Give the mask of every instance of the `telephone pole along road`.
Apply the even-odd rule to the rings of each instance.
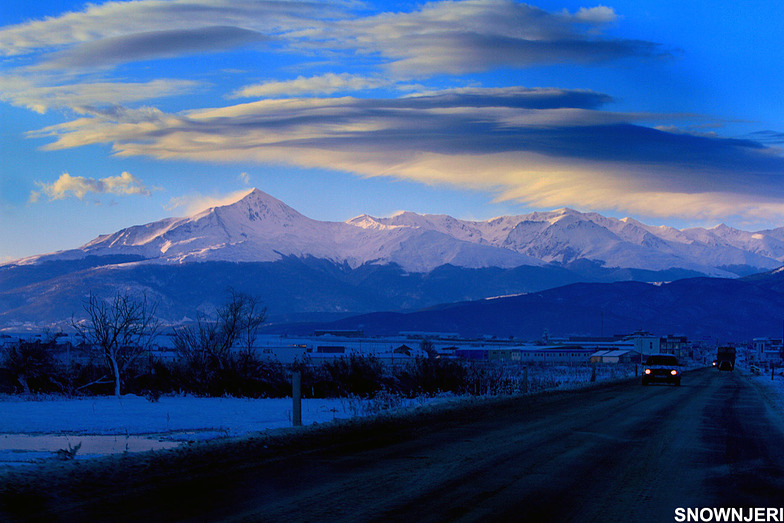
[[[781,414],[773,412],[756,386],[737,373],[704,369],[684,374],[681,386],[642,386],[635,380],[585,390],[494,401],[403,418],[387,417],[374,424],[364,421],[293,431],[285,437],[262,437],[241,442],[215,444],[137,458],[118,458],[99,465],[70,463],[40,479],[0,485],[0,515],[63,520],[178,521],[500,521],[673,521],[676,507],[781,507],[784,496],[784,429]]]

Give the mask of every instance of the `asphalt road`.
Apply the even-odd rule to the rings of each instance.
[[[163,455],[145,460],[119,459],[99,469],[64,466],[39,480],[8,482],[0,488],[0,516],[21,519],[164,521],[535,521],[672,521],[677,507],[781,507],[784,503],[784,428],[780,413],[773,413],[756,387],[738,374],[707,369],[684,374],[682,387],[621,383],[578,392],[539,396],[422,416],[412,421],[386,420],[375,426],[365,423],[335,431],[316,430],[284,442],[276,438]]]

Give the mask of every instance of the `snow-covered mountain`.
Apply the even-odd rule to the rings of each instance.
[[[103,235],[77,249],[27,258],[18,262],[23,264],[68,259],[77,259],[88,256],[135,255],[158,263],[179,263],[207,261],[259,262],[280,260],[283,256],[311,257],[347,264],[352,268],[368,263],[396,263],[411,272],[426,272],[445,264],[474,268],[493,266],[507,268],[525,265],[542,265],[541,261],[508,249],[462,240],[430,228],[390,225],[352,220],[348,222],[326,222],[309,219],[284,203],[255,188],[233,204],[208,209],[193,216],[182,218],[171,218],[144,225],[130,227],[108,235]]]
[[[698,228],[679,230],[669,227],[648,226],[630,218],[618,219],[567,209],[496,218],[485,221],[460,220],[446,215],[422,215],[407,211],[385,218],[362,215],[344,222],[326,222],[311,219],[262,191],[254,189],[232,204],[208,209],[191,217],[167,219],[101,236],[77,249],[27,258],[11,263],[21,265],[60,260],[76,260],[90,256],[133,255],[147,263],[178,264],[203,261],[264,262],[291,256],[323,259],[354,268],[367,264],[396,264],[410,272],[427,272],[447,264],[467,268],[538,266],[550,263],[564,264],[582,259],[590,260],[604,266],[652,270],[683,269],[714,276],[733,276],[733,271],[771,270],[784,264],[784,228],[755,232],[747,232],[720,225],[710,229]]]
[[[293,321],[313,321],[379,311],[410,311],[442,304],[510,295],[523,295],[586,281],[594,285],[621,281],[654,282],[682,280],[695,282],[694,292],[703,293],[700,275],[736,277],[771,270],[784,265],[784,228],[749,233],[724,226],[679,230],[566,209],[473,222],[444,215],[424,215],[406,212],[383,218],[362,215],[344,222],[326,222],[310,219],[282,202],[256,189],[229,205],[215,207],[189,217],[167,219],[106,234],[78,248],[0,264],[0,326],[71,324],[73,317],[83,317],[82,301],[91,295],[110,297],[117,293],[144,294],[158,305],[159,318],[174,325],[220,306],[228,287],[261,297],[278,324]],[[756,281],[750,288],[776,300],[782,290],[778,275],[757,275],[763,282],[775,276],[770,289]],[[768,307],[766,300],[728,292],[723,300],[731,308],[743,303]],[[632,307],[633,297],[623,301],[636,310],[646,309],[645,301]],[[557,314],[569,314],[560,303]]]
[[[393,227],[412,227],[436,231],[460,240],[509,250],[526,255],[545,263],[568,263],[582,258],[598,262],[606,267],[613,267],[661,270],[676,268],[691,270],[714,276],[733,276],[729,269],[745,267],[767,270],[781,266],[784,262],[784,228],[752,233],[731,228],[723,224],[710,229],[698,228],[680,230],[663,226],[648,226],[630,218],[618,219],[605,217],[596,213],[583,213],[567,208],[553,211],[495,218],[487,221],[471,221],[459,220],[447,215],[420,215],[410,212],[403,212],[389,218],[375,218],[364,215],[347,222],[368,228]]]

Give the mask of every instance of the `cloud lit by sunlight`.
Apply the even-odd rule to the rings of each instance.
[[[141,0],[87,4],[84,9],[0,28],[0,55],[5,58],[0,100],[41,113],[60,111],[25,136],[47,142],[39,148],[45,153],[95,145],[110,146],[114,159],[134,157],[195,162],[283,165],[371,177],[385,177],[486,192],[499,201],[515,201],[539,208],[571,206],[583,209],[609,209],[648,216],[702,218],[726,216],[784,218],[784,166],[780,131],[770,130],[740,138],[723,137],[717,120],[694,114],[660,114],[647,108],[612,110],[625,94],[576,88],[523,86],[510,71],[572,67],[579,71],[616,65],[669,63],[677,48],[612,30],[624,22],[623,14],[606,5],[551,10],[512,0],[431,1],[408,9],[373,10],[351,1],[330,2],[245,0]],[[131,174],[105,178],[72,177],[66,173],[53,183],[39,183],[31,198],[83,198],[89,193],[148,194],[149,190]],[[197,195],[170,200],[168,208],[191,211],[225,200]],[[249,186],[247,174],[227,176]],[[220,70],[210,61],[220,52]],[[231,82],[218,78],[231,69]],[[569,85],[580,85],[580,74]],[[226,102],[242,98],[249,103]]]
[[[232,93],[229,98],[277,97],[281,96],[294,97],[305,94],[331,94],[338,91],[357,91],[367,89],[371,89],[388,85],[390,81],[377,78],[372,78],[354,75],[346,73],[341,74],[327,73],[327,74],[311,77],[300,76],[293,80],[285,81],[272,81],[246,86]]]
[[[252,189],[243,189],[245,190],[235,191],[226,195],[205,195],[197,193],[193,193],[185,196],[171,198],[165,209],[169,211],[176,211],[181,215],[188,216],[193,215],[213,207],[229,205],[247,196]]]
[[[61,175],[56,181],[49,184],[41,182],[36,182],[41,192],[36,191],[32,192],[30,198],[30,202],[37,202],[42,194],[48,196],[50,201],[63,199],[69,196],[75,197],[82,200],[88,193],[122,195],[138,195],[149,196],[151,192],[141,181],[128,172],[124,172],[119,175],[99,179],[76,176],[72,176],[66,172]]]
[[[652,216],[718,217],[727,212],[758,216],[763,213],[784,217],[784,186],[781,182],[784,159],[756,142],[667,132],[632,123],[651,116],[601,111],[608,96],[583,90],[475,89],[442,91],[397,99],[317,98],[269,100],[170,115],[156,111],[127,111],[83,118],[41,130],[36,135],[54,137],[51,150],[110,142],[116,155],[214,162],[252,162],[334,170],[374,177],[381,176],[493,192],[500,198],[546,208],[569,206],[615,210]],[[750,184],[739,187],[736,176],[744,171]]]

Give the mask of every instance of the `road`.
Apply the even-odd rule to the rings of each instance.
[[[781,507],[784,502],[784,429],[781,414],[772,412],[756,387],[739,374],[705,369],[684,374],[682,386],[643,386],[629,382],[580,391],[495,402],[491,408],[481,405],[424,416],[412,421],[387,420],[373,426],[363,423],[336,431],[322,429],[284,441],[277,437],[164,455],[144,460],[120,459],[102,468],[63,466],[38,484],[30,478],[25,485],[9,484],[0,489],[0,507],[10,518],[51,520],[186,521],[618,521],[672,521],[677,507]]]

